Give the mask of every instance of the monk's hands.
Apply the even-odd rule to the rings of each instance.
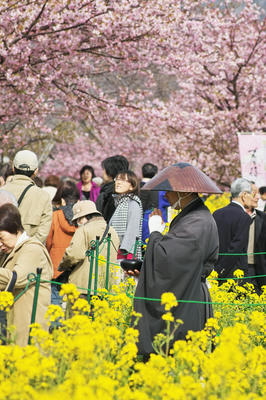
[[[162,215],[162,213],[160,209],[154,208],[154,210],[150,213],[149,218],[150,218],[155,215],[159,215],[163,220]]]
[[[126,271],[126,275],[132,276],[134,277],[138,277],[140,273],[140,271],[136,269],[134,270],[130,270]]]
[[[165,223],[163,222],[162,213],[160,209],[155,208],[151,213],[149,216],[149,229],[150,233],[154,232],[155,231],[163,232],[163,231],[165,228]],[[137,277],[140,275],[140,271],[136,269],[134,270],[130,270],[126,271],[126,274],[130,276]]]
[[[162,214],[161,210],[155,208],[149,216],[149,222],[148,222],[150,234],[155,231],[157,231],[161,233],[163,232],[165,228],[165,224],[163,221]]]

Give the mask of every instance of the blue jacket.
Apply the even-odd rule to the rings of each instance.
[[[167,222],[167,209],[170,205],[168,201],[166,200],[165,195],[165,191],[159,191],[158,194],[158,208],[161,210],[164,222]],[[144,243],[149,236],[149,230],[148,226],[149,216],[153,210],[153,207],[149,209],[145,210],[143,216],[142,236],[142,240]]]

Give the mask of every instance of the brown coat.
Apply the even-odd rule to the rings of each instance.
[[[44,243],[45,242],[49,232],[52,220],[52,203],[49,194],[34,184],[26,193],[19,207],[20,215],[21,213],[22,224],[29,237],[34,237]],[[1,188],[13,194],[16,198],[18,200],[24,189],[30,184],[35,182],[30,178],[23,175],[14,175],[11,181]]]
[[[87,250],[91,248],[91,241],[95,241],[97,236],[102,237],[106,227],[106,222],[102,216],[93,218],[86,224],[78,228],[73,237],[69,247],[67,249],[58,269],[60,271],[69,270],[74,267],[73,271],[69,277],[69,283],[73,283],[78,287],[80,292],[85,294],[88,292],[84,289],[88,288],[90,261],[85,254]],[[116,232],[111,226],[109,230],[113,244],[110,249],[110,261],[115,264],[117,261],[117,251],[120,242]],[[110,269],[109,290],[112,285],[117,283],[120,276],[120,267],[111,264]],[[105,276],[106,264],[99,263],[98,272],[98,288],[105,288]],[[105,242],[103,242],[100,247],[100,256],[103,256],[106,260],[107,254],[107,246]],[[94,287],[94,277],[92,283],[92,290]]]
[[[13,292],[14,297],[21,293],[28,283],[28,274],[35,273],[37,268],[42,268],[42,273],[41,278],[45,280],[51,280],[53,269],[51,260],[45,247],[37,240],[33,238],[29,238],[24,241],[15,247],[12,252],[8,255],[0,269],[0,290],[6,290],[12,278],[12,271],[16,271],[17,278]],[[27,345],[29,332],[35,287],[34,282],[29,288],[14,304],[8,316],[8,324],[16,325],[16,344],[23,346]],[[35,322],[40,323],[44,329],[47,329],[47,322],[45,319],[45,314],[51,302],[51,285],[48,283],[41,283],[39,293],[36,318]]]
[[[57,269],[59,264],[63,257],[65,251],[67,247],[68,247],[75,232],[76,228],[74,225],[70,225],[66,219],[62,210],[58,210],[53,212],[53,216],[52,223],[49,234],[47,238],[46,246],[50,255],[53,265],[54,269],[54,273],[53,278],[59,277],[60,273]]]

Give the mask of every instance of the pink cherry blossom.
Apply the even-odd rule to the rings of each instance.
[[[124,154],[136,171],[146,161],[154,162],[161,168],[178,160],[186,160],[200,167],[221,185],[226,186],[240,173],[237,132],[248,131],[265,134],[265,112],[263,100],[265,81],[265,21],[262,10],[251,0],[236,1],[226,0],[220,3],[185,0],[107,0],[37,0],[33,2],[18,0],[17,2],[0,1],[0,101],[1,155],[12,156],[20,148],[34,148],[43,161],[50,154],[41,171],[43,175],[54,173],[77,176],[79,168],[86,163],[93,164],[100,175],[100,161],[109,155]],[[175,77],[176,84],[173,90],[168,89],[166,98],[158,96],[158,81],[155,70],[163,76]]]

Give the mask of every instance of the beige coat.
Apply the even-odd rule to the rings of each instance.
[[[52,263],[46,248],[37,240],[33,238],[29,238],[24,241],[15,247],[11,253],[7,257],[0,269],[0,290],[4,291],[8,287],[12,277],[12,271],[16,271],[17,275],[17,279],[12,293],[15,297],[22,292],[28,282],[27,274],[36,273],[38,267],[42,269],[41,279],[47,280],[51,280],[53,269]],[[31,319],[32,310],[35,287],[35,283],[31,283],[28,290],[15,302],[8,316],[8,324],[15,325],[16,329],[16,344],[23,346],[27,345],[29,332],[29,326]],[[51,285],[48,283],[41,283],[40,286],[37,308],[36,318],[35,322],[40,323],[44,329],[47,329],[47,322],[45,319],[45,314],[51,302]]]
[[[35,185],[28,190],[23,199],[19,208],[22,220],[22,224],[29,237],[34,237],[44,243],[49,233],[52,220],[52,203],[49,194]],[[12,193],[16,198],[18,200],[23,191],[29,184],[34,183],[32,179],[23,175],[14,175],[11,181],[6,184],[2,188]]]
[[[87,294],[86,288],[88,288],[90,261],[85,254],[87,250],[91,248],[91,241],[95,241],[97,236],[102,237],[106,228],[106,223],[103,217],[99,216],[92,219],[84,225],[78,228],[71,241],[70,246],[66,249],[65,254],[59,266],[59,271],[69,270],[74,267],[73,271],[69,277],[69,283],[75,284],[79,289],[80,293]],[[117,263],[117,250],[119,246],[119,239],[115,230],[111,226],[109,230],[113,244],[110,249],[110,259],[111,263]],[[109,290],[113,284],[117,284],[120,276],[120,267],[110,264],[109,285]],[[106,263],[99,262],[98,271],[98,288],[105,288],[106,270]],[[103,256],[106,260],[107,254],[107,245],[104,241],[100,246],[100,256]],[[93,272],[92,289],[94,289],[94,270]]]

